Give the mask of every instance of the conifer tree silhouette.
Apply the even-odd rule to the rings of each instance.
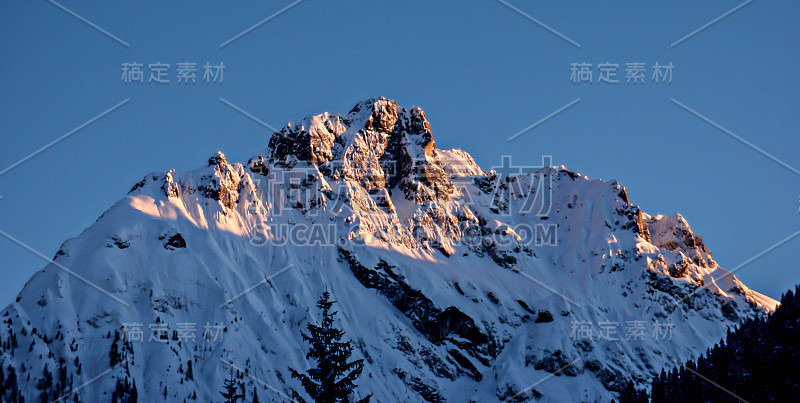
[[[245,400],[245,395],[243,388],[241,393],[237,393],[238,388],[235,380],[233,376],[232,370],[229,378],[224,381],[223,391],[220,392],[226,403],[236,403],[240,399]]]
[[[315,403],[325,403],[348,402],[356,387],[355,381],[361,374],[363,367],[363,359],[348,362],[352,352],[351,341],[342,341],[344,334],[343,330],[334,327],[334,318],[337,312],[331,310],[332,306],[336,301],[330,300],[330,293],[326,290],[321,296],[317,303],[317,307],[321,310],[322,318],[320,326],[308,323],[307,328],[308,333],[301,333],[303,340],[310,345],[306,358],[316,361],[316,366],[301,373],[289,367],[292,378],[298,379],[307,393]],[[306,402],[297,391],[293,390],[293,400],[300,402]],[[362,399],[359,403],[369,402],[371,394]]]

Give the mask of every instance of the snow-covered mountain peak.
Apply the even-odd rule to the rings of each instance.
[[[15,371],[15,386],[6,386],[5,401],[18,389],[29,400],[45,395],[51,400],[103,374],[78,392],[79,400],[130,394],[133,382],[142,400],[212,400],[233,362],[250,391],[257,387],[260,401],[281,401],[294,385],[285,366],[308,367],[299,333],[321,291],[327,288],[339,302],[339,323],[356,346],[355,355],[366,360],[359,388],[379,401],[481,401],[540,398],[551,401],[609,401],[630,379],[643,385],[662,368],[698,355],[742,320],[773,311],[776,301],[751,290],[718,265],[682,216],[648,215],[632,202],[620,183],[591,179],[558,165],[508,171],[507,167],[483,170],[466,151],[437,149],[429,122],[421,108],[403,108],[383,97],[360,102],[346,114],[323,113],[290,123],[272,135],[266,148],[241,165],[215,153],[197,170],[150,173],[78,237],[65,242],[55,261],[31,278],[15,302],[2,311],[0,330],[0,368]],[[203,327],[219,325],[220,336],[212,338]],[[129,332],[135,323],[145,333],[140,340]]]

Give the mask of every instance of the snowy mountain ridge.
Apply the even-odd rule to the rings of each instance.
[[[270,137],[268,147],[244,164],[230,162],[219,152],[200,169],[149,174],[84,232],[63,244],[52,263],[33,276],[13,303],[0,312],[0,361],[6,401],[18,390],[28,402],[41,396],[87,401],[121,399],[135,391],[142,401],[218,400],[223,379],[233,367],[247,387],[248,401],[256,389],[260,401],[286,401],[290,388],[299,389],[286,368],[308,368],[299,331],[315,315],[314,302],[326,287],[337,300],[338,322],[356,347],[353,357],[365,359],[364,373],[358,381],[360,397],[372,392],[374,401],[609,401],[631,379],[643,386],[662,369],[697,356],[742,320],[773,311],[777,302],[750,289],[719,266],[682,216],[647,215],[629,201],[626,190],[617,183],[590,179],[561,167],[483,171],[466,151],[437,149],[429,122],[421,108],[406,109],[383,97],[359,102],[348,114],[321,114],[290,123]]]

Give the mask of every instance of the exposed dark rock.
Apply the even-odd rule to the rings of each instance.
[[[739,316],[737,312],[738,305],[737,305],[736,301],[731,300],[722,304],[721,309],[724,316],[728,319],[732,321],[736,322],[740,320]]]
[[[616,213],[625,218],[624,224],[620,225],[620,229],[626,230],[630,230],[639,235],[649,243],[651,240],[651,236],[647,225],[643,219],[643,215],[639,207],[628,203],[623,207],[617,208]]]
[[[247,165],[249,170],[254,173],[265,176],[269,175],[270,171],[266,161],[263,156],[257,155],[249,160]]]
[[[332,131],[330,127],[324,127],[309,133],[306,128],[301,125],[290,125],[273,134],[269,142],[269,148],[272,153],[269,158],[279,165],[286,166],[290,166],[292,157],[305,162],[316,164],[322,164],[333,159],[332,151],[336,133]]]
[[[146,176],[145,178],[135,184],[134,185],[129,191],[129,194],[141,188],[146,184],[147,180]]]
[[[615,392],[621,392],[624,388],[628,380],[626,376],[620,372],[612,368],[605,367],[596,372],[597,377],[607,390]]]
[[[466,370],[475,381],[480,382],[482,379],[482,375],[471,361],[457,350],[453,349],[448,349],[448,353],[452,356],[459,365]]]
[[[164,182],[161,187],[163,192],[164,192],[165,196],[170,197],[176,198],[180,196],[180,189],[178,184],[173,181],[172,170],[165,175]]]
[[[569,176],[570,178],[574,180],[580,178],[582,175],[580,173],[568,170],[569,169],[564,169],[559,172],[562,172]]]
[[[585,361],[584,368],[589,371],[595,373],[601,370],[602,369],[602,365],[598,360],[594,359],[590,360]]]
[[[420,378],[409,375],[407,372],[399,368],[395,368],[392,372],[396,374],[398,378],[404,382],[409,388],[417,393],[427,402],[431,402],[435,403],[444,402],[447,400],[438,391],[436,388],[426,383]]]
[[[535,370],[544,370],[554,374],[557,376],[564,375],[573,377],[584,371],[573,363],[574,359],[568,359],[560,349],[553,352],[546,350],[542,353],[546,356],[539,359],[533,356],[526,356],[526,366],[533,364]]]
[[[509,385],[505,385],[504,387],[498,388],[495,394],[499,401],[504,402],[516,402],[514,403],[528,402],[532,400],[541,398],[543,395],[535,389],[531,388],[526,390],[516,391]]]
[[[384,212],[390,213],[394,210],[394,206],[392,201],[391,196],[387,189],[383,188],[374,188],[369,191],[369,193],[375,201],[378,206],[379,207],[384,210]]]
[[[120,236],[116,235],[115,234],[112,238],[113,244],[115,246],[119,249],[124,249],[130,247],[130,243],[126,240],[122,239]]]
[[[224,164],[228,163],[223,153],[218,151],[215,155],[209,158],[208,162],[208,166],[215,166]]]
[[[530,308],[527,304],[527,303],[521,300],[517,300],[517,301],[522,308],[530,313],[536,315],[534,314],[538,314]]]
[[[142,180],[138,182],[133,186],[129,192],[129,194],[133,193],[137,190],[142,188],[147,185],[149,181],[158,182],[162,180],[162,174],[156,173],[152,173],[145,176]]]
[[[449,366],[442,357],[423,345],[419,352],[419,356],[421,357],[422,361],[431,371],[435,375],[439,377],[454,380],[458,377],[458,372]]]
[[[684,276],[687,274],[690,267],[690,263],[685,260],[681,260],[681,261],[668,266],[668,271],[670,276],[674,278],[679,278]]]
[[[456,334],[476,344],[484,344],[488,342],[488,337],[480,331],[480,330],[475,324],[472,318],[465,314],[455,307],[448,307],[437,315],[435,321],[430,324],[429,333],[439,340],[443,340],[451,334]]]
[[[618,195],[622,200],[624,202],[627,204],[630,204],[630,202],[627,191],[625,187],[622,187]]]
[[[535,323],[543,323],[552,322],[554,319],[551,313],[547,311],[540,311],[535,321]]]
[[[493,173],[488,173],[483,176],[477,177],[473,179],[475,185],[485,194],[490,194],[494,192],[497,179],[497,175]]]
[[[496,264],[502,267],[508,268],[512,268],[517,262],[517,258],[514,256],[500,249],[494,242],[491,238],[484,238],[484,240],[491,240],[486,247],[486,242],[484,242],[485,249],[488,254]]]
[[[676,301],[681,301],[690,309],[695,309],[694,302],[702,293],[697,293],[697,294],[685,299],[684,298],[689,295],[691,291],[675,283],[672,278],[660,275],[651,271],[647,271],[646,274],[647,279],[646,283],[652,289],[647,292],[653,294],[656,290],[657,291],[670,296]],[[677,307],[672,304],[665,304],[664,309],[669,313]],[[704,290],[704,292],[709,292],[708,290]]]
[[[375,269],[370,269],[362,265],[349,251],[339,248],[339,258],[348,263],[355,276],[365,287],[375,289],[393,305],[411,320],[413,325],[430,340],[435,343],[440,344],[447,339],[459,344],[457,340],[450,338],[451,333],[467,341],[466,345],[461,346],[473,355],[487,355],[489,338],[478,328],[473,319],[454,307],[448,307],[442,310],[423,294],[405,283],[404,278],[396,273],[391,266],[382,260]]]
[[[187,245],[185,240],[180,233],[177,233],[171,236],[170,236],[166,243],[164,244],[164,248],[170,250],[174,250],[180,248],[186,248]]]

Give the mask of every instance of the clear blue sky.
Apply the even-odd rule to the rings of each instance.
[[[800,2],[788,0],[754,1],[673,48],[669,45],[742,3],[738,0],[659,2],[619,1],[512,1],[513,5],[581,45],[576,47],[496,1],[333,2],[306,0],[221,49],[219,45],[291,2],[146,1],[142,2],[63,0],[59,3],[131,45],[123,46],[46,0],[7,0],[1,3],[0,46],[0,170],[127,98],[127,104],[0,177],[0,229],[52,257],[63,240],[79,234],[148,172],[199,167],[216,149],[241,162],[266,147],[270,132],[218,101],[221,96],[273,126],[323,111],[345,112],[356,102],[371,96],[385,96],[426,110],[439,147],[467,149],[484,168],[499,164],[501,154],[511,154],[516,164],[538,164],[542,154],[591,178],[617,179],[628,188],[631,200],[651,214],[682,212],[725,268],[734,268],[800,229],[800,177],[670,102],[672,97],[796,168],[800,167],[800,82],[795,72],[800,64]],[[783,290],[800,282],[799,236],[735,273],[750,287],[777,298]],[[45,262],[4,238],[0,240],[0,304],[11,302],[26,281]],[[122,62],[171,63],[170,84],[125,84],[120,79]],[[570,83],[570,63],[620,63],[620,85]],[[626,85],[624,65],[629,62],[646,62],[648,69],[645,85]],[[198,62],[197,85],[176,84],[176,62]],[[654,85],[649,68],[655,62],[675,65],[671,85]],[[225,63],[223,84],[207,85],[201,81],[203,63]],[[580,102],[509,144],[507,138],[579,97]]]

